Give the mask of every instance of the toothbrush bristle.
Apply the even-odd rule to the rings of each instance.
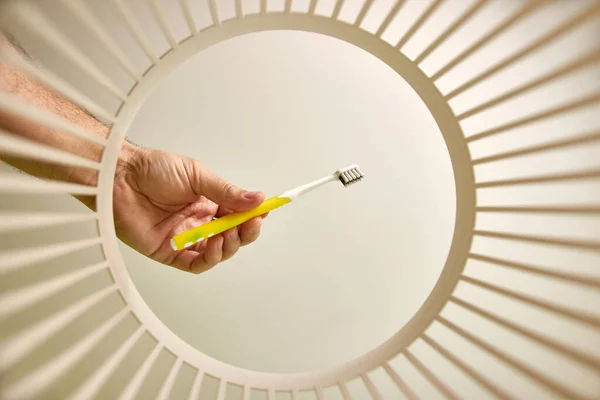
[[[337,171],[336,172],[341,183],[346,187],[351,185],[363,181],[364,175],[360,169],[359,169],[358,165],[354,164],[343,168]]]

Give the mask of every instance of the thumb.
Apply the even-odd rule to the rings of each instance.
[[[241,211],[253,208],[259,205],[264,201],[265,195],[263,192],[250,192],[240,188],[227,181],[205,168],[204,168],[197,174],[196,185],[196,192],[219,205],[234,211]]]

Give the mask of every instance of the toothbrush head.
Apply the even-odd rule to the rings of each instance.
[[[351,185],[363,181],[364,175],[357,165],[353,164],[340,169],[335,172],[335,174],[342,184],[346,187]]]

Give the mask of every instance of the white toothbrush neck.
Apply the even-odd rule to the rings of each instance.
[[[282,198],[283,197],[288,198],[293,201],[298,197],[318,188],[326,184],[337,180],[338,179],[336,175],[330,175],[306,184],[287,191],[283,193],[278,197]]]

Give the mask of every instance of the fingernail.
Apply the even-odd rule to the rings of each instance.
[[[254,200],[261,195],[261,192],[255,191],[251,192],[248,192],[244,194],[244,198],[245,198],[248,200]]]

